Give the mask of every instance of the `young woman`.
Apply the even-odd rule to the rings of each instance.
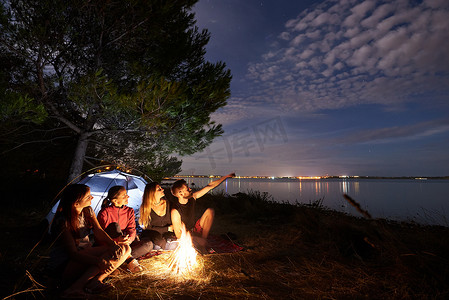
[[[167,241],[173,241],[177,239],[173,232],[173,228],[171,220],[172,203],[162,198],[165,196],[164,190],[157,182],[153,182],[146,185],[143,196],[140,211],[139,223],[143,229],[141,236],[142,239],[150,239],[155,244],[155,248],[159,247],[164,250],[171,250],[177,243],[167,243]]]
[[[87,297],[86,293],[100,293],[112,287],[111,284],[103,283],[104,279],[125,261],[131,251],[129,245],[124,244],[118,245],[108,236],[100,226],[91,205],[92,197],[88,186],[81,184],[75,184],[67,187],[63,192],[58,209],[51,226],[51,232],[55,240],[51,254],[50,266],[56,271],[62,272],[62,285],[64,290],[60,296],[72,298]],[[94,247],[88,236],[92,230],[96,241],[100,242],[102,246]]]
[[[126,261],[128,269],[132,272],[135,273],[142,271],[143,267],[138,262],[136,258],[144,255],[153,249],[153,244],[150,240],[144,241],[139,241],[136,237],[136,232],[135,213],[133,209],[127,206],[129,197],[124,186],[114,186],[109,189],[107,197],[103,200],[102,208],[97,216],[101,227],[119,244],[126,244],[131,246],[131,255]]]

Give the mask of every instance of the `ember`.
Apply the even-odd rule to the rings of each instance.
[[[193,247],[192,240],[190,233],[186,231],[184,224],[181,229],[182,230],[181,237],[178,241],[178,246],[173,252],[168,259],[169,268],[178,274],[182,274],[192,272],[197,265],[197,254],[195,248]]]

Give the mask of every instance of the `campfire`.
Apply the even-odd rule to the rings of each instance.
[[[181,236],[178,242],[178,246],[173,252],[168,259],[168,265],[171,270],[178,274],[183,274],[192,272],[198,264],[197,261],[197,252],[193,246],[192,239],[190,233],[186,231],[184,224],[182,227]]]

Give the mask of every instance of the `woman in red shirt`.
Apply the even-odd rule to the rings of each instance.
[[[131,246],[131,255],[126,261],[129,271],[134,273],[142,271],[143,267],[138,262],[136,258],[144,255],[153,249],[153,243],[150,241],[140,241],[136,235],[136,230],[135,213],[133,209],[127,206],[129,197],[124,186],[112,186],[108,192],[108,196],[103,200],[102,208],[98,214],[98,220],[102,228],[119,244],[126,244]]]

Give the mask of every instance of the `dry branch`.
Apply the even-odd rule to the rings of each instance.
[[[365,217],[369,219],[372,219],[372,217],[369,213],[368,211],[362,209],[359,203],[358,203],[354,200],[348,195],[347,194],[343,194],[343,197],[359,212]]]

